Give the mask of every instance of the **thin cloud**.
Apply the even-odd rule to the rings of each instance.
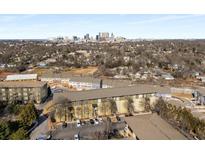
[[[35,16],[38,16],[34,14],[27,14],[25,15],[0,15],[0,22],[3,23],[9,23],[16,22],[20,20],[24,20],[32,18]]]
[[[166,16],[161,17],[150,19],[144,20],[131,22],[127,24],[133,25],[144,24],[148,23],[152,23],[164,21],[169,21],[174,20],[185,19],[194,17],[203,16],[205,15],[168,15]]]

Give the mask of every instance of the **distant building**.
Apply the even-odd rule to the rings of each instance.
[[[107,32],[103,32],[99,33],[99,39],[102,41],[107,41],[109,38],[109,33]]]
[[[69,83],[72,86],[79,90],[86,90],[97,89],[101,88],[99,87],[102,86],[102,88],[107,88],[111,87],[105,84],[104,85],[100,85],[100,79],[98,79],[90,77],[79,77],[75,76],[77,77],[71,77]]]
[[[52,84],[57,83],[66,85],[71,86],[74,88],[75,88],[80,91],[81,90],[100,89],[100,79],[95,78],[91,77],[87,77],[75,76],[67,74],[50,74],[52,75],[46,74],[41,77],[41,81],[43,81],[47,82],[52,85]],[[104,84],[103,83],[102,88],[107,88],[112,87],[106,84]]]
[[[109,38],[109,33],[107,32],[102,32],[98,34],[100,35],[99,36],[102,38]]]
[[[43,68],[44,67],[46,67],[46,63],[44,62],[40,62],[36,65]]]
[[[8,75],[5,80],[8,81],[20,81],[33,80],[37,80],[37,74],[16,74],[12,75]]]
[[[115,40],[117,42],[124,42],[126,39],[127,38],[121,37],[116,37]]]
[[[174,77],[170,74],[163,74],[162,77],[163,79],[168,80],[174,80]]]
[[[96,35],[96,41],[99,41],[99,35]]]
[[[113,33],[111,33],[110,40],[110,41],[114,41],[115,38]]]
[[[44,102],[48,95],[48,87],[46,82],[34,81],[3,81],[5,82],[0,82],[0,100],[1,102],[5,102],[20,101],[26,103],[30,101],[35,101],[36,103],[40,103]]]
[[[84,40],[90,40],[89,34],[87,34],[84,36]]]
[[[111,38],[114,38],[114,34],[112,32],[111,34]]]
[[[205,76],[196,76],[197,79],[204,83],[205,83]]]
[[[73,41],[78,41],[78,37],[77,36],[73,36]]]
[[[41,82],[42,81],[48,82],[48,84],[53,85],[58,84],[62,84],[66,85],[71,86],[74,88],[75,88],[80,91],[81,90],[87,90],[103,88],[120,87],[131,85],[131,82],[127,80],[109,80],[107,79],[103,80],[103,82],[99,79],[98,78],[88,77],[75,76],[70,74],[63,73],[61,74],[43,74],[40,78]]]

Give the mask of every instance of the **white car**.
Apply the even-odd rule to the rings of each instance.
[[[77,123],[77,127],[81,127],[81,123],[80,120],[77,120],[76,123]]]
[[[100,124],[99,123],[98,119],[94,119],[95,126],[96,125]]]
[[[129,129],[127,125],[124,129],[124,130],[126,133]]]
[[[75,134],[74,136],[74,140],[79,140],[80,138],[78,134]]]

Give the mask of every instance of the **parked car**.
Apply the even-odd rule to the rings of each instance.
[[[63,89],[54,89],[53,88],[52,93],[62,93],[63,91]]]
[[[95,126],[96,125],[100,124],[99,123],[99,120],[98,119],[94,119]]]
[[[125,126],[124,130],[126,133],[129,129],[128,126]]]
[[[80,120],[76,120],[77,126],[77,127],[81,127],[81,121]]]
[[[80,138],[79,134],[75,134],[74,136],[74,140],[80,140]]]
[[[87,122],[83,121],[81,123],[82,126],[86,125],[86,123]]]
[[[92,119],[90,119],[90,124],[94,125],[95,123],[96,122]]]
[[[66,128],[67,127],[67,123],[64,122],[62,125],[62,128]]]
[[[50,140],[51,139],[51,135],[49,134],[41,134],[35,139],[38,140]]]
[[[119,116],[118,116],[116,116],[117,121],[119,121],[120,123],[121,119]]]
[[[116,129],[113,129],[113,134],[115,135],[119,133],[120,132]]]

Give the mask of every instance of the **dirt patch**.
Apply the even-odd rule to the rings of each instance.
[[[96,67],[88,67],[86,68],[65,68],[61,70],[58,71],[58,73],[64,72],[62,73],[67,73],[75,75],[92,75],[99,69]],[[28,73],[35,73],[39,75],[45,74],[48,73],[52,73],[54,69],[44,68],[35,68]]]
[[[180,98],[184,98],[191,99],[193,98],[192,94],[178,93],[172,93],[172,97],[173,96]]]
[[[97,67],[89,67],[85,68],[75,68],[65,71],[72,74],[81,75],[79,74],[86,75],[91,75],[95,73],[98,69]]]

